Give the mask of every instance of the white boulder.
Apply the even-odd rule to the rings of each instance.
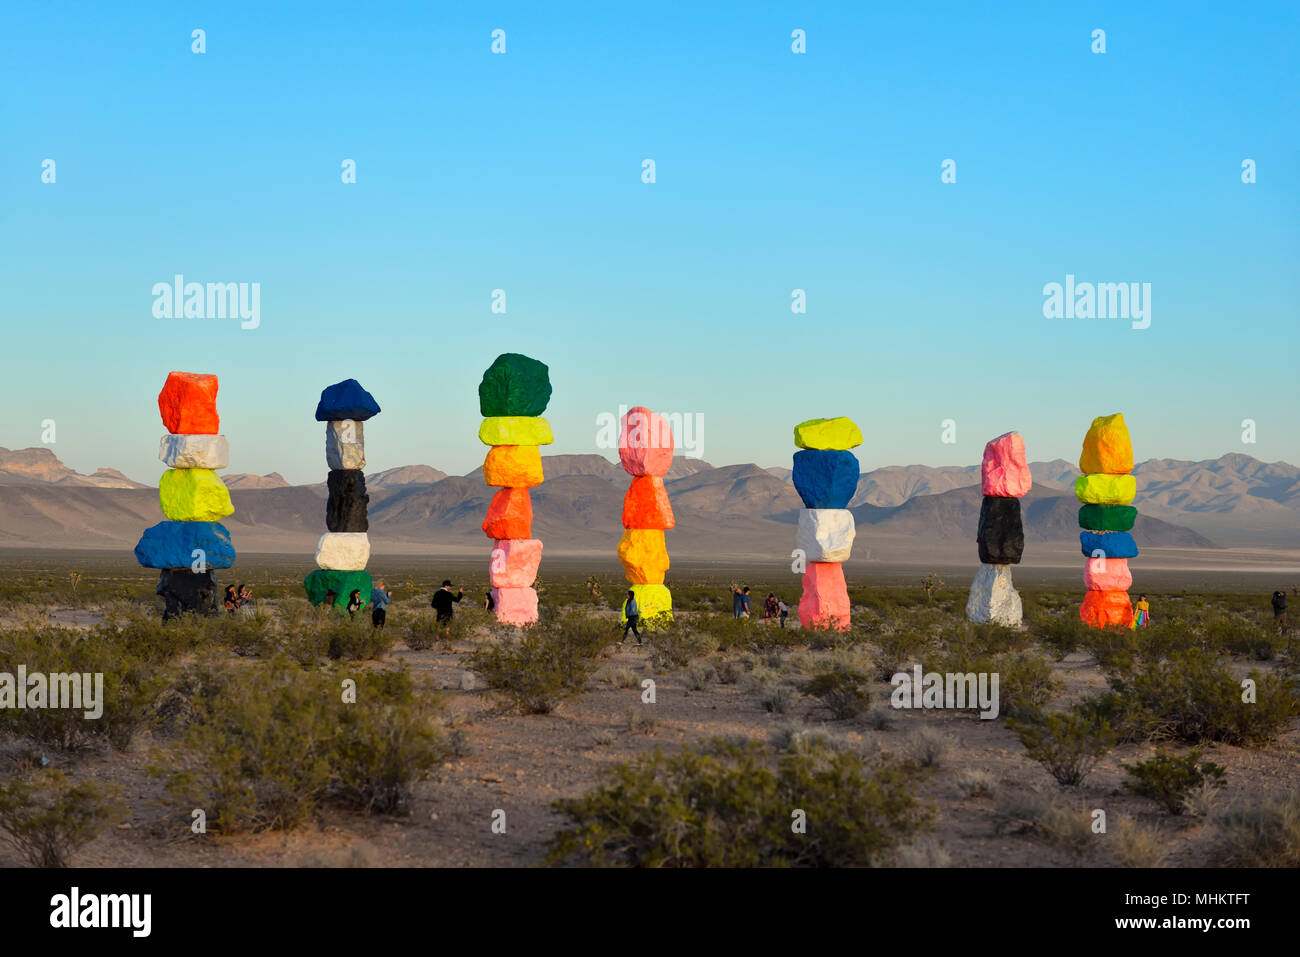
[[[808,562],[842,563],[849,558],[855,535],[855,520],[849,509],[802,509],[799,513],[796,546],[804,552]]]
[[[1020,627],[1023,617],[1022,601],[1014,586],[1012,576],[1012,566],[1008,564],[981,564],[970,589],[966,610],[967,619],[975,623],[985,623],[990,622],[1009,627]]]
[[[361,420],[332,420],[326,423],[326,457],[329,469],[344,469],[355,470],[364,469],[366,462],[364,452],[364,424]]]
[[[169,434],[164,435],[160,441],[159,458],[170,469],[222,469],[228,467],[229,455],[228,439],[223,435],[201,434]]]
[[[353,571],[364,570],[368,562],[370,547],[367,532],[326,532],[319,540],[316,553],[316,562],[319,568],[332,570]]]

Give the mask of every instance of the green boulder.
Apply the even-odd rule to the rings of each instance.
[[[361,570],[347,571],[339,570],[317,569],[306,576],[304,584],[308,600],[312,605],[319,605],[324,602],[327,590],[333,590],[336,596],[335,605],[339,608],[345,608],[348,602],[348,597],[353,590],[358,590],[362,608],[369,604],[373,585],[372,577],[367,571]]]
[[[479,386],[480,414],[486,418],[502,416],[517,416],[532,417],[541,416],[545,410],[551,395],[548,367],[540,361],[519,354],[507,353],[497,357],[485,373]]]
[[[1080,507],[1078,514],[1078,521],[1081,528],[1094,531],[1111,531],[1126,532],[1132,530],[1137,514],[1137,509],[1132,506],[1109,506],[1093,504],[1085,504]]]

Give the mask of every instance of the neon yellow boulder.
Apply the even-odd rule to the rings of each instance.
[[[1135,498],[1137,485],[1135,476],[1129,475],[1101,474],[1086,474],[1078,477],[1075,483],[1076,496],[1081,503],[1114,506],[1130,505]]]
[[[163,473],[159,485],[159,499],[161,508],[167,519],[174,521],[218,521],[234,512],[228,489],[217,474],[209,469],[172,469]]]
[[[548,421],[541,417],[519,416],[495,416],[484,419],[479,430],[479,438],[483,444],[491,446],[509,445],[518,446],[533,446],[548,445],[554,442],[553,434]]]
[[[811,419],[794,426],[794,440],[797,447],[804,449],[837,450],[846,451],[863,444],[863,436],[858,426],[850,418],[841,416],[833,418],[821,418]]]

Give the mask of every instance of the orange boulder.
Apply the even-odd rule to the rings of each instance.
[[[625,496],[622,517],[623,526],[627,529],[649,529],[666,530],[675,527],[675,521],[668,496],[662,478],[651,474],[634,477]]]
[[[486,484],[490,486],[528,488],[540,484],[543,480],[543,470],[539,446],[503,445],[490,448],[484,463],[483,470]]]
[[[482,529],[489,539],[531,539],[532,512],[530,494],[527,488],[506,487],[501,489],[493,496]]]
[[[1133,621],[1133,611],[1127,591],[1113,590],[1088,590],[1080,609],[1080,619],[1090,627],[1099,628],[1120,626],[1129,628]]]
[[[166,429],[173,434],[217,434],[219,430],[219,419],[216,409],[216,399],[218,388],[218,379],[216,375],[172,371],[168,376],[163,388],[158,397],[158,406]]]

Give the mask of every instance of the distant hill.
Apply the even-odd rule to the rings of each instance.
[[[1210,549],[1224,534],[1292,546],[1300,529],[1300,470],[1285,463],[1265,463],[1237,453],[1208,462],[1149,460],[1138,465],[1140,515],[1135,532],[1140,545]],[[103,468],[89,477],[66,468],[49,449],[0,450],[0,546],[132,548],[142,529],[161,520],[156,491]],[[701,460],[678,458],[665,481],[678,524],[669,537],[673,555],[789,555],[800,502],[786,470],[746,464],[714,467]],[[480,468],[466,476],[451,476],[426,464],[385,470],[368,476],[371,532],[377,547],[477,549],[484,541],[480,526],[494,490],[484,485]],[[880,468],[862,475],[851,506],[862,535],[892,536],[903,542],[960,543],[973,541],[980,503],[979,468],[914,466]],[[622,500],[631,479],[618,463],[600,455],[543,456],[546,481],[533,490],[534,533],[553,550],[608,552],[621,533]],[[239,549],[307,551],[324,530],[324,485],[290,486],[279,473],[226,475],[237,512],[226,520]],[[1066,546],[1077,541],[1077,504],[1072,493],[1074,466],[1059,460],[1031,464],[1036,486],[1022,502],[1027,540]]]

